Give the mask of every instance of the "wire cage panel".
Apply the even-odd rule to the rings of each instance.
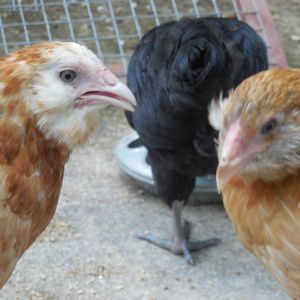
[[[64,0],[60,1],[56,0],[0,0],[0,56],[13,50],[42,41],[49,40],[74,41],[84,44],[92,50],[108,65],[121,76],[126,75],[127,64],[135,45],[145,32],[153,27],[172,20],[178,20],[185,17],[201,17],[214,16],[240,19],[249,23],[262,37],[267,44],[269,57],[271,66],[277,65],[286,66],[286,60],[269,11],[266,0]]]

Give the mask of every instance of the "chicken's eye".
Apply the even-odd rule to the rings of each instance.
[[[61,80],[67,83],[70,83],[76,79],[77,75],[77,73],[73,70],[65,70],[61,72],[60,71],[59,77],[60,75]]]
[[[270,133],[273,132],[277,125],[277,120],[274,118],[271,119],[264,124],[261,129],[261,134],[265,135]]]

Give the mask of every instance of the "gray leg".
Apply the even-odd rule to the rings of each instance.
[[[173,234],[171,240],[160,239],[154,236],[150,235],[145,235],[141,234],[137,235],[138,239],[144,240],[178,255],[183,255],[188,264],[193,265],[195,264],[191,256],[190,251],[195,251],[212,246],[217,244],[221,241],[216,238],[195,242],[190,242],[189,239],[191,227],[189,222],[185,221],[182,227],[181,220],[181,213],[183,206],[183,201],[174,201],[172,205]]]

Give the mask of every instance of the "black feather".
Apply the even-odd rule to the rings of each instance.
[[[193,190],[196,176],[215,172],[217,163],[214,141],[216,131],[209,125],[207,112],[209,104],[213,98],[218,98],[221,92],[224,96],[246,78],[268,67],[267,53],[264,43],[251,27],[242,21],[217,18],[203,18],[201,19],[185,19],[168,23],[155,28],[146,33],[136,48],[129,65],[127,78],[129,87],[137,98],[137,106],[134,113],[126,113],[129,123],[138,133],[143,144],[149,151],[148,156],[159,193],[169,206],[176,199],[186,201]]]

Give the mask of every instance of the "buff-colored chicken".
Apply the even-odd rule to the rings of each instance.
[[[246,248],[256,255],[276,278],[288,294],[294,299],[300,299],[300,70],[294,69],[273,69],[250,77],[237,87],[223,107],[223,113],[218,116],[217,111],[212,106],[210,117],[213,124],[220,129],[218,153],[219,163],[217,174],[218,189],[222,192],[225,207],[233,223],[239,238]]]
[[[98,109],[110,104],[126,109],[133,110],[135,100],[130,90],[107,69],[89,49],[75,43],[65,43],[54,42],[38,44],[15,52],[0,58],[0,288],[4,285],[12,272],[17,262],[26,250],[46,227],[54,214],[58,200],[62,183],[64,167],[72,150],[87,141],[99,122]]]

